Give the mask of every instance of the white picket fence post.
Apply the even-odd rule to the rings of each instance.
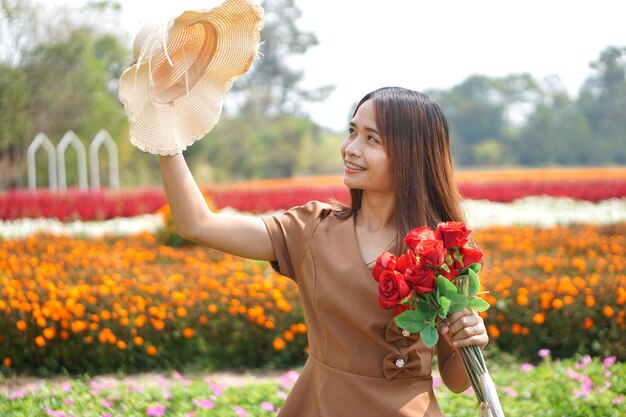
[[[100,189],[100,177],[98,151],[102,144],[106,146],[109,158],[109,183],[111,188],[119,188],[118,154],[117,147],[115,143],[107,131],[103,130],[100,130],[92,142],[89,148],[90,157],[91,179],[91,187],[94,189]]]
[[[39,133],[28,147],[27,154],[28,176],[29,190],[36,190],[36,173],[35,156],[39,147],[43,146],[48,156],[48,174],[49,178],[48,185],[49,189],[53,190],[57,190],[57,163],[55,149],[48,137],[43,133]]]
[[[48,156],[48,177],[49,189],[54,190],[58,189],[64,191],[67,187],[65,153],[70,145],[74,148],[77,154],[78,184],[81,190],[88,190],[87,165],[85,147],[76,134],[72,131],[67,131],[56,148],[44,133],[39,133],[28,147],[27,157],[29,190],[37,190],[36,177],[36,151],[43,146]],[[101,146],[106,146],[109,159],[109,184],[111,188],[119,188],[119,167],[117,146],[106,130],[100,130],[90,145],[89,150],[91,181],[91,188],[100,189],[100,177],[98,153]]]

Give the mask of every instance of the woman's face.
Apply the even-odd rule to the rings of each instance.
[[[359,108],[350,123],[348,133],[341,147],[341,152],[344,163],[344,184],[350,188],[376,192],[393,192],[391,172],[391,164],[386,151],[384,141],[376,126],[374,106],[372,100],[366,100]]]

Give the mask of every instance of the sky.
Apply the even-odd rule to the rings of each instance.
[[[525,72],[540,80],[549,76],[558,76],[571,94],[576,95],[579,88],[592,71],[589,66],[607,46],[626,47],[626,2],[619,0],[530,0],[524,1],[478,0],[295,0],[302,13],[298,27],[303,30],[312,31],[320,43],[308,51],[306,55],[294,61],[306,73],[302,86],[311,88],[332,84],[336,90],[323,102],[309,105],[307,109],[314,120],[321,125],[336,130],[344,130],[354,103],[370,91],[383,86],[395,85],[422,91],[433,88],[450,88],[474,74],[496,77]],[[221,0],[120,0],[122,7],[122,25],[132,36],[148,21],[164,22],[179,15],[184,10],[215,7]],[[79,5],[86,0],[61,0],[64,4]]]

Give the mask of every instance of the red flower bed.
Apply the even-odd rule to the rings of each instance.
[[[508,203],[518,199],[530,196],[539,196],[566,197],[578,200],[584,200],[594,202],[614,198],[621,198],[626,197],[626,180],[617,180],[556,181],[524,181],[481,183],[461,183],[459,187],[462,195],[468,199],[483,199],[491,201]]]
[[[35,192],[16,190],[0,194],[0,219],[9,220],[20,218],[57,218],[62,221],[81,220],[102,220],[118,217],[130,217],[142,214],[153,213],[166,203],[165,193],[160,187],[134,189],[89,191],[84,192],[74,189],[61,193],[42,190]],[[313,200],[328,201],[335,199],[345,202],[349,199],[349,192],[339,181],[335,184],[326,182],[318,186],[315,178],[311,178],[306,184],[301,179],[290,184],[289,180],[257,182],[247,185],[205,187],[204,192],[211,197],[217,208],[232,207],[241,211],[257,213],[286,209]],[[544,195],[597,202],[605,199],[626,197],[626,179],[594,180],[573,181],[509,181],[485,183],[462,182],[459,188],[465,199],[484,199],[497,202],[511,202],[522,197]]]

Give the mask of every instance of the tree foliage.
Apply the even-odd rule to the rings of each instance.
[[[119,20],[120,3],[108,1],[92,2],[77,15],[58,7],[50,11],[34,0],[0,0],[0,190],[12,186],[24,186],[26,174],[26,149],[37,133],[43,132],[56,144],[67,131],[72,130],[87,144],[101,128],[107,129],[119,145],[122,181],[126,185],[158,182],[158,159],[133,148],[128,140],[127,119],[117,95],[117,80],[130,61],[130,41],[111,23]],[[571,96],[556,76],[538,80],[524,73],[498,77],[472,75],[451,88],[427,91],[441,102],[450,122],[453,157],[458,166],[547,165],[601,165],[626,164],[626,47],[608,46],[590,66],[590,74],[577,96]],[[334,87],[302,88],[305,69],[297,67],[297,58],[318,43],[315,34],[298,29],[300,11],[293,0],[263,0],[265,14],[260,55],[247,74],[237,81],[227,96],[220,122],[207,137],[185,151],[193,170],[202,181],[228,181],[238,179],[339,173],[342,167],[338,149],[342,134],[321,130],[305,112],[305,103],[324,99]],[[68,181],[72,182],[73,169],[68,168]]]

